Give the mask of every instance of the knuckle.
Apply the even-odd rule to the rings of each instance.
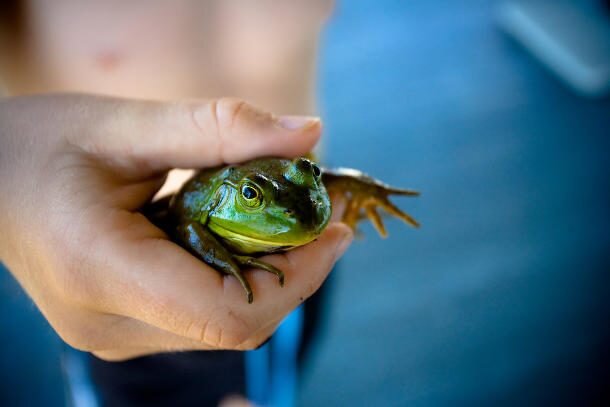
[[[234,326],[228,327],[224,330],[223,334],[219,343],[219,347],[225,349],[239,349],[239,346],[250,339],[253,333],[252,331],[243,325],[236,325]]]
[[[216,101],[214,105],[215,116],[219,127],[223,129],[230,129],[243,111],[243,109],[247,104],[242,100],[234,98],[221,98]]]
[[[242,318],[238,316],[233,310],[229,309],[225,311],[219,312],[211,319],[198,324],[194,325],[195,329],[199,332],[199,340],[204,343],[214,348],[223,349],[238,350],[241,345],[249,340],[253,336],[255,329]]]

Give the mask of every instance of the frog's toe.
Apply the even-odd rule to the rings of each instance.
[[[381,217],[377,211],[374,204],[372,205],[367,205],[365,208],[366,214],[369,219],[379,234],[380,236],[384,238],[388,236],[386,229]]]
[[[419,192],[414,190],[410,189],[399,188],[387,185],[384,185],[383,189],[385,193],[384,194],[385,196],[390,195],[411,196],[419,196],[420,194]]]
[[[254,257],[249,256],[237,255],[233,255],[234,258],[241,266],[250,267],[261,269],[271,273],[277,276],[280,286],[284,286],[285,277],[283,272],[274,266],[259,259]]]
[[[236,270],[234,273],[230,273],[239,281],[240,284],[243,288],[246,294],[247,300],[250,305],[253,301],[253,294],[252,290],[248,281],[240,270]]]
[[[406,223],[416,228],[418,228],[420,225],[415,219],[405,212],[396,207],[392,202],[387,199],[383,199],[380,203],[381,207],[390,214],[402,220]]]

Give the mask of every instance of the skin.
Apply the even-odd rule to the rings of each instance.
[[[343,219],[355,227],[363,210],[383,237],[387,234],[375,206],[381,206],[388,212],[415,227],[419,226],[415,220],[392,204],[387,197],[391,194],[414,196],[419,194],[414,191],[391,187],[356,170],[350,169],[324,170],[307,158],[300,157],[292,160],[273,158],[256,159],[243,164],[227,166],[200,171],[187,181],[179,192],[169,199],[157,203],[149,215],[164,227],[175,240],[201,260],[222,274],[235,277],[244,289],[248,303],[253,303],[253,291],[244,275],[244,269],[255,267],[266,271],[277,276],[280,286],[284,285],[285,274],[273,265],[259,259],[255,255],[283,252],[308,244],[318,237],[328,225],[331,215],[331,203],[325,184],[341,195],[350,195],[349,208]]]

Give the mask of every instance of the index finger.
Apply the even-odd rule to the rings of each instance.
[[[321,123],[317,117],[289,116],[278,117],[238,99],[227,98],[205,101],[185,101],[167,102],[132,100],[104,97],[90,98],[86,100],[89,108],[78,112],[95,125],[83,132],[79,132],[71,141],[87,151],[121,167],[126,171],[161,171],[170,168],[197,168],[215,166],[220,164],[240,162],[263,155],[291,157],[305,154],[313,148],[321,133]]]

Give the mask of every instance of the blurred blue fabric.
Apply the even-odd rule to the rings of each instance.
[[[422,198],[399,200],[399,205],[420,220],[423,228],[415,231],[393,220],[388,221],[390,238],[382,242],[368,225],[362,228],[367,238],[354,244],[334,279],[323,335],[306,369],[300,395],[301,405],[439,405],[569,403],[600,397],[609,376],[610,305],[607,300],[610,238],[608,211],[610,207],[610,100],[592,102],[577,98],[494,26],[493,14],[497,1],[478,0],[458,2],[385,0],[377,2],[353,0],[340,3],[326,33],[321,63],[320,93],[327,138],[327,156],[330,164],[359,168],[390,183],[422,190]],[[29,404],[61,405],[63,392],[57,353],[59,341],[8,275],[0,273],[0,405]]]

